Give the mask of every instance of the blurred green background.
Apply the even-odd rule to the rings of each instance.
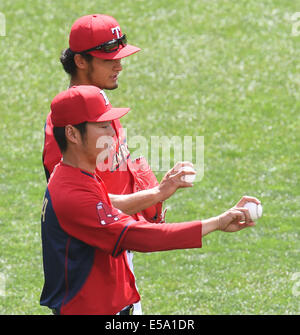
[[[123,126],[127,128],[129,141],[135,135],[150,136],[205,136],[205,177],[191,189],[180,190],[166,202],[168,223],[207,218],[221,213],[232,206],[245,194],[260,198],[265,212],[255,227],[235,234],[213,233],[203,238],[203,249],[172,251],[162,253],[134,254],[135,272],[145,314],[300,314],[299,277],[295,274],[300,273],[299,208],[300,124],[299,120],[300,76],[299,55],[300,37],[292,34],[293,14],[300,11],[300,1],[279,0],[249,1],[207,0],[195,1],[173,0],[126,1],[5,0],[0,3],[0,11],[6,18],[6,36],[0,36],[0,99],[1,103],[0,148],[0,314],[51,314],[47,308],[38,305],[43,282],[40,224],[40,215],[46,183],[42,164],[43,128],[52,98],[67,87],[69,80],[59,61],[60,52],[68,46],[68,36],[72,24],[78,17],[93,13],[104,13],[116,17],[131,43],[142,48],[141,52],[123,60],[123,71],[120,77],[118,90],[106,92],[114,106],[131,106],[131,111],[123,120]],[[165,174],[161,171],[156,173],[159,180]],[[131,148],[137,157],[138,150]]]

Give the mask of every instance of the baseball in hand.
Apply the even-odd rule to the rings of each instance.
[[[247,208],[249,211],[250,216],[252,221],[254,221],[258,219],[262,216],[262,208],[261,204],[257,205],[256,203],[252,202],[247,202],[243,207]]]
[[[182,176],[181,179],[182,181],[190,183],[193,183],[196,177],[196,173],[195,174],[191,174]],[[188,171],[197,172],[190,166],[185,166],[183,167],[182,167],[181,171],[183,171],[190,172]]]

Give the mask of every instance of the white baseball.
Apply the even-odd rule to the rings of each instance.
[[[257,205],[256,203],[252,202],[248,202],[242,207],[248,208],[250,216],[252,221],[254,221],[258,219],[262,216],[262,208],[261,204]]]
[[[196,177],[196,174],[188,174],[190,175],[185,175],[181,177],[181,180],[185,182],[192,183],[193,183]],[[192,168],[194,167],[188,166],[183,166],[181,170],[179,171],[183,171],[190,172],[188,171],[197,172]]]

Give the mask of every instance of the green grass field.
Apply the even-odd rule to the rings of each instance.
[[[299,188],[300,166],[300,102],[299,52],[300,36],[293,36],[291,16],[300,10],[300,2],[287,0],[218,0],[81,1],[3,0],[0,6],[0,11],[6,17],[6,36],[0,37],[0,93],[1,105],[0,140],[0,314],[51,314],[48,309],[38,304],[43,282],[40,229],[40,213],[46,184],[42,165],[43,127],[52,97],[68,86],[68,79],[59,62],[60,51],[68,45],[68,36],[72,23],[82,15],[101,12],[115,16],[132,44],[142,47],[141,52],[124,60],[119,89],[107,93],[114,106],[130,106],[132,110],[123,120],[123,126],[128,129],[128,139],[134,135],[153,136],[205,136],[205,172],[203,180],[190,189],[179,191],[165,203],[168,208],[167,221],[174,222],[206,218],[219,214],[232,206],[245,194],[258,197],[264,205],[264,215],[255,227],[235,234],[213,233],[203,238],[203,249],[185,250],[135,255],[135,271],[145,314],[300,314],[299,278],[292,281],[293,274],[300,273],[300,195]]]

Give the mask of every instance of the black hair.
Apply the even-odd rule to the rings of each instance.
[[[67,141],[65,133],[65,127],[53,127],[53,133],[56,141],[62,153],[63,153],[66,151],[67,147]],[[83,122],[81,123],[73,126],[78,129],[82,138],[84,138],[84,137],[86,133],[86,126],[87,122]]]
[[[77,67],[74,60],[74,55],[75,57],[76,52],[73,52],[69,47],[61,52],[60,60],[66,73],[70,74],[72,76],[76,75]],[[93,56],[89,54],[85,53],[81,53],[82,57],[88,62],[90,62],[92,60]]]

